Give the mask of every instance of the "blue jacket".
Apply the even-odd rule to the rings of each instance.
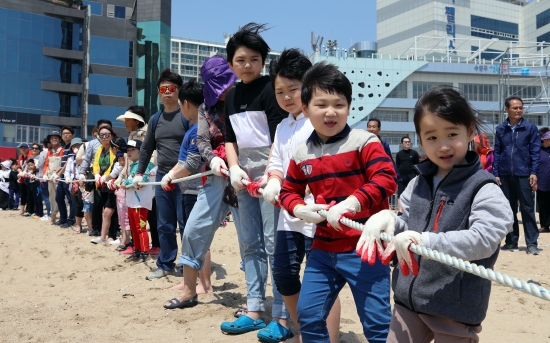
[[[495,177],[504,176],[522,176],[537,175],[540,161],[540,148],[541,140],[536,126],[523,119],[520,120],[514,132],[509,125],[509,119],[506,119],[503,123],[497,126],[496,131],[494,153],[493,173]]]

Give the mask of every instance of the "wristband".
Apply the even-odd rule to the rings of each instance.
[[[284,183],[284,179],[282,178],[278,175],[274,173],[268,172],[268,179],[272,177],[272,176],[278,178],[280,181],[282,185]]]

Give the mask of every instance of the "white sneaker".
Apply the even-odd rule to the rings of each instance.
[[[116,240],[110,242],[109,244],[112,245],[120,245],[121,243],[120,239],[116,239]]]
[[[107,243],[107,240],[105,239],[100,238],[102,237],[99,237],[92,239],[90,242],[94,244],[105,243]]]
[[[49,216],[45,215],[43,217],[39,218],[40,220],[45,221],[49,221],[51,218]]]

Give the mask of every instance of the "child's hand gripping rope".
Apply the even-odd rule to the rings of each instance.
[[[370,217],[364,227],[363,232],[357,244],[356,251],[357,255],[360,256],[363,262],[367,262],[372,266],[376,261],[376,255],[380,258],[385,265],[390,261],[383,259],[383,254],[388,244],[387,242],[381,240],[380,235],[382,233],[386,233],[393,236],[395,228],[395,218],[393,213],[389,210],[383,210]]]

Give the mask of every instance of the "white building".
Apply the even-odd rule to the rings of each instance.
[[[202,80],[200,77],[200,69],[206,59],[216,54],[219,54],[225,57],[226,55],[225,43],[221,43],[205,41],[194,39],[171,37],[171,69],[181,75],[185,82],[189,81],[192,78],[197,78],[198,80]],[[270,52],[267,57],[265,66],[262,72],[262,75],[269,73],[269,64],[272,59],[280,54],[277,52]]]

